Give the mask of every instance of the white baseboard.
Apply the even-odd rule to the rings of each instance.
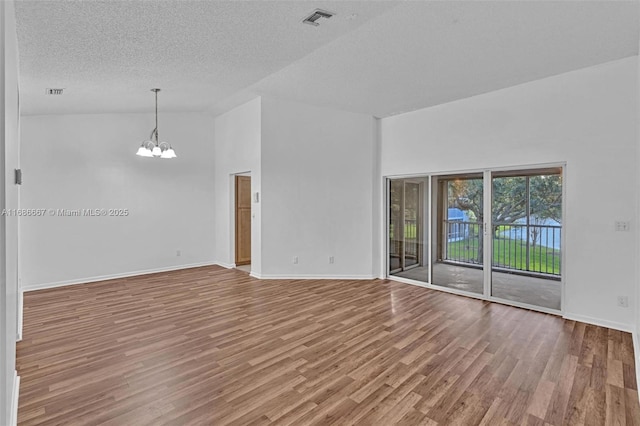
[[[229,269],[235,268],[236,264],[227,264],[223,262],[215,262],[205,262],[145,270],[135,271],[124,273],[90,277],[70,280],[47,283],[35,284],[26,284],[23,288],[23,292],[54,288],[64,286],[87,283],[130,277],[149,274],[179,270],[197,267],[217,265]],[[361,280],[371,280],[377,278],[372,275],[304,275],[267,275],[257,274],[252,272],[250,276],[260,279],[288,279],[292,280],[297,279],[308,279]]]
[[[28,284],[23,287],[23,291],[33,291],[71,285],[102,281],[107,280],[137,276],[142,275],[186,269],[205,266],[219,265],[215,262],[202,262],[193,264],[177,265],[168,267],[135,271],[117,274],[98,276],[48,283],[34,284]]]
[[[371,275],[321,275],[303,274],[299,275],[255,274],[253,272],[249,275],[255,278],[267,280],[275,279],[298,280],[344,280],[372,280],[376,278],[375,276]]]
[[[18,376],[16,371],[14,371],[13,385],[12,389],[11,404],[9,416],[9,426],[17,426],[18,412],[19,391],[20,385],[20,376]]]
[[[568,313],[564,313],[563,318],[566,319],[590,324],[600,326],[634,334],[634,327],[631,325],[592,317],[576,314]]]

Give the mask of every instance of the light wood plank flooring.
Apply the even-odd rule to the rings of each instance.
[[[206,267],[25,293],[24,302],[24,340],[18,344],[18,367],[21,378],[19,425],[306,425],[310,424],[413,425],[460,424],[502,425],[640,424],[640,417],[631,334],[562,319],[558,317],[388,281],[289,280],[259,281],[240,271]]]

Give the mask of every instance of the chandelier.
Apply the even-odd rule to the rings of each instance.
[[[158,92],[162,89],[156,88],[150,90],[155,93],[155,127],[152,131],[149,140],[143,142],[136,153],[136,155],[144,157],[158,157],[168,159],[177,157],[174,150],[168,142],[159,142],[158,123]]]

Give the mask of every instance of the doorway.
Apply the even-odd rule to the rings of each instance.
[[[235,263],[236,267],[245,267],[251,264],[251,177],[244,175],[235,175]]]

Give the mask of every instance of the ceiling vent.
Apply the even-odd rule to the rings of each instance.
[[[49,95],[62,95],[64,89],[62,88],[47,88],[46,90],[46,94]]]
[[[320,23],[316,22],[322,18],[324,18],[328,19],[335,15],[334,13],[326,11],[327,10],[316,9],[315,11],[308,16],[303,20],[303,23],[315,26],[318,26],[319,24]]]

